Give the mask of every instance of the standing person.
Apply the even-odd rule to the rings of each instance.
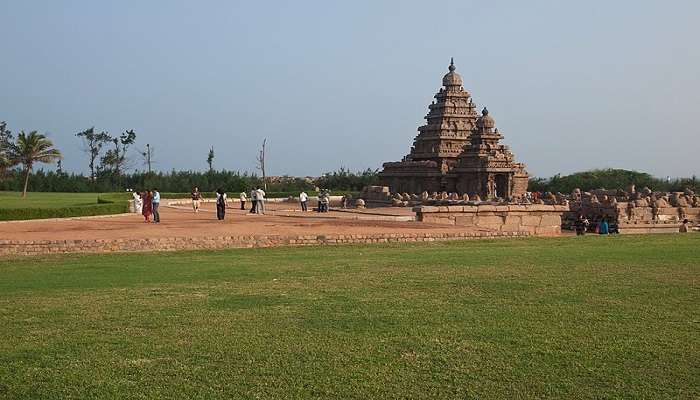
[[[216,190],[216,199],[217,219],[220,220],[224,220],[225,216],[226,204],[227,197],[225,192],[220,188]]]
[[[257,204],[256,208],[256,212],[259,214],[265,214],[265,208],[264,204],[265,196],[266,194],[262,188],[258,188],[256,191]]]
[[[247,198],[245,191],[245,190],[241,192],[239,196],[240,204],[240,208],[241,210],[245,210],[245,205]]]
[[[160,199],[160,194],[157,188],[153,188],[152,200],[153,223],[160,223],[159,207]]]
[[[305,191],[302,191],[299,196],[300,205],[301,205],[302,212],[306,212],[307,210],[308,195],[307,194]]]
[[[324,213],[329,211],[329,203],[330,201],[328,192],[324,192],[321,199],[321,204],[322,212],[324,212]]]
[[[575,223],[575,229],[577,236],[581,236],[585,235],[585,233],[587,226],[587,219],[585,219],[583,215],[579,215],[579,216]]]
[[[689,232],[689,221],[688,219],[684,219],[679,229],[680,234],[681,233],[685,233]]]
[[[141,214],[142,214],[143,208],[143,201],[140,193],[135,191],[132,196],[133,196],[134,202],[134,209],[136,213]]]
[[[251,191],[250,193],[251,205],[250,213],[253,214],[257,214],[257,189],[255,186]]]
[[[607,218],[603,218],[599,224],[598,229],[598,233],[602,235],[606,235],[609,234],[609,225],[606,219]]]
[[[201,193],[198,188],[199,187],[194,187],[193,191],[191,192],[192,204],[194,212],[197,213],[199,210],[202,197]]]
[[[142,214],[144,217],[146,223],[150,222],[150,217],[152,213],[152,196],[150,190],[145,190],[147,191],[143,192],[142,199]]]

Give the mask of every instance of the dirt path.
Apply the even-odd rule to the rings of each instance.
[[[344,212],[333,212],[321,214],[310,212],[303,213],[290,204],[268,204],[268,215],[252,215],[247,212],[232,208],[228,209],[225,221],[217,221],[212,204],[205,204],[200,212],[195,214],[189,207],[175,207],[161,206],[161,224],[144,224],[142,216],[136,214],[97,218],[13,222],[0,224],[0,240],[67,240],[194,237],[258,235],[316,235],[339,234],[363,234],[439,232],[465,232],[465,228],[451,226],[411,222],[378,220],[390,215],[406,216],[408,209],[378,209],[376,220],[372,215]]]

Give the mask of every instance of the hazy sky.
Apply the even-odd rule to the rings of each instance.
[[[479,109],[485,104],[519,160],[526,163],[532,175],[543,176],[601,167],[639,169],[661,177],[700,174],[700,1],[358,1],[136,1],[0,0],[0,120],[6,120],[13,131],[36,130],[47,133],[65,155],[65,169],[85,172],[88,162],[74,133],[92,126],[114,133],[133,128],[137,134],[137,148],[153,145],[158,169],[205,169],[208,147],[215,146],[217,168],[254,172],[256,155],[263,138],[268,138],[268,175],[317,175],[345,166],[352,169],[379,168],[384,161],[398,160],[407,153],[452,56]]]

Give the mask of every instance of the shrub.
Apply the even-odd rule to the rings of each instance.
[[[111,200],[106,197],[98,196],[97,204],[81,206],[60,207],[52,208],[28,208],[6,209],[0,209],[0,221],[22,220],[75,217],[105,215],[124,213],[129,212],[129,206],[128,201],[122,200]]]

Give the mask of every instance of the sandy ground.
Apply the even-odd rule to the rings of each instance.
[[[286,203],[276,204],[268,204],[267,215],[253,215],[235,208],[228,208],[225,221],[217,221],[212,203],[204,204],[199,213],[194,213],[190,207],[161,206],[161,224],[143,223],[143,217],[137,214],[114,216],[102,218],[67,219],[62,220],[9,222],[0,224],[0,240],[73,240],[96,239],[126,239],[136,237],[176,237],[282,235],[357,234],[437,232],[464,232],[466,228],[452,226],[412,222],[384,220],[394,215],[404,218],[412,214],[410,209],[397,208],[376,209],[358,213],[350,212],[331,212],[322,214],[311,212],[303,213],[294,206]]]

